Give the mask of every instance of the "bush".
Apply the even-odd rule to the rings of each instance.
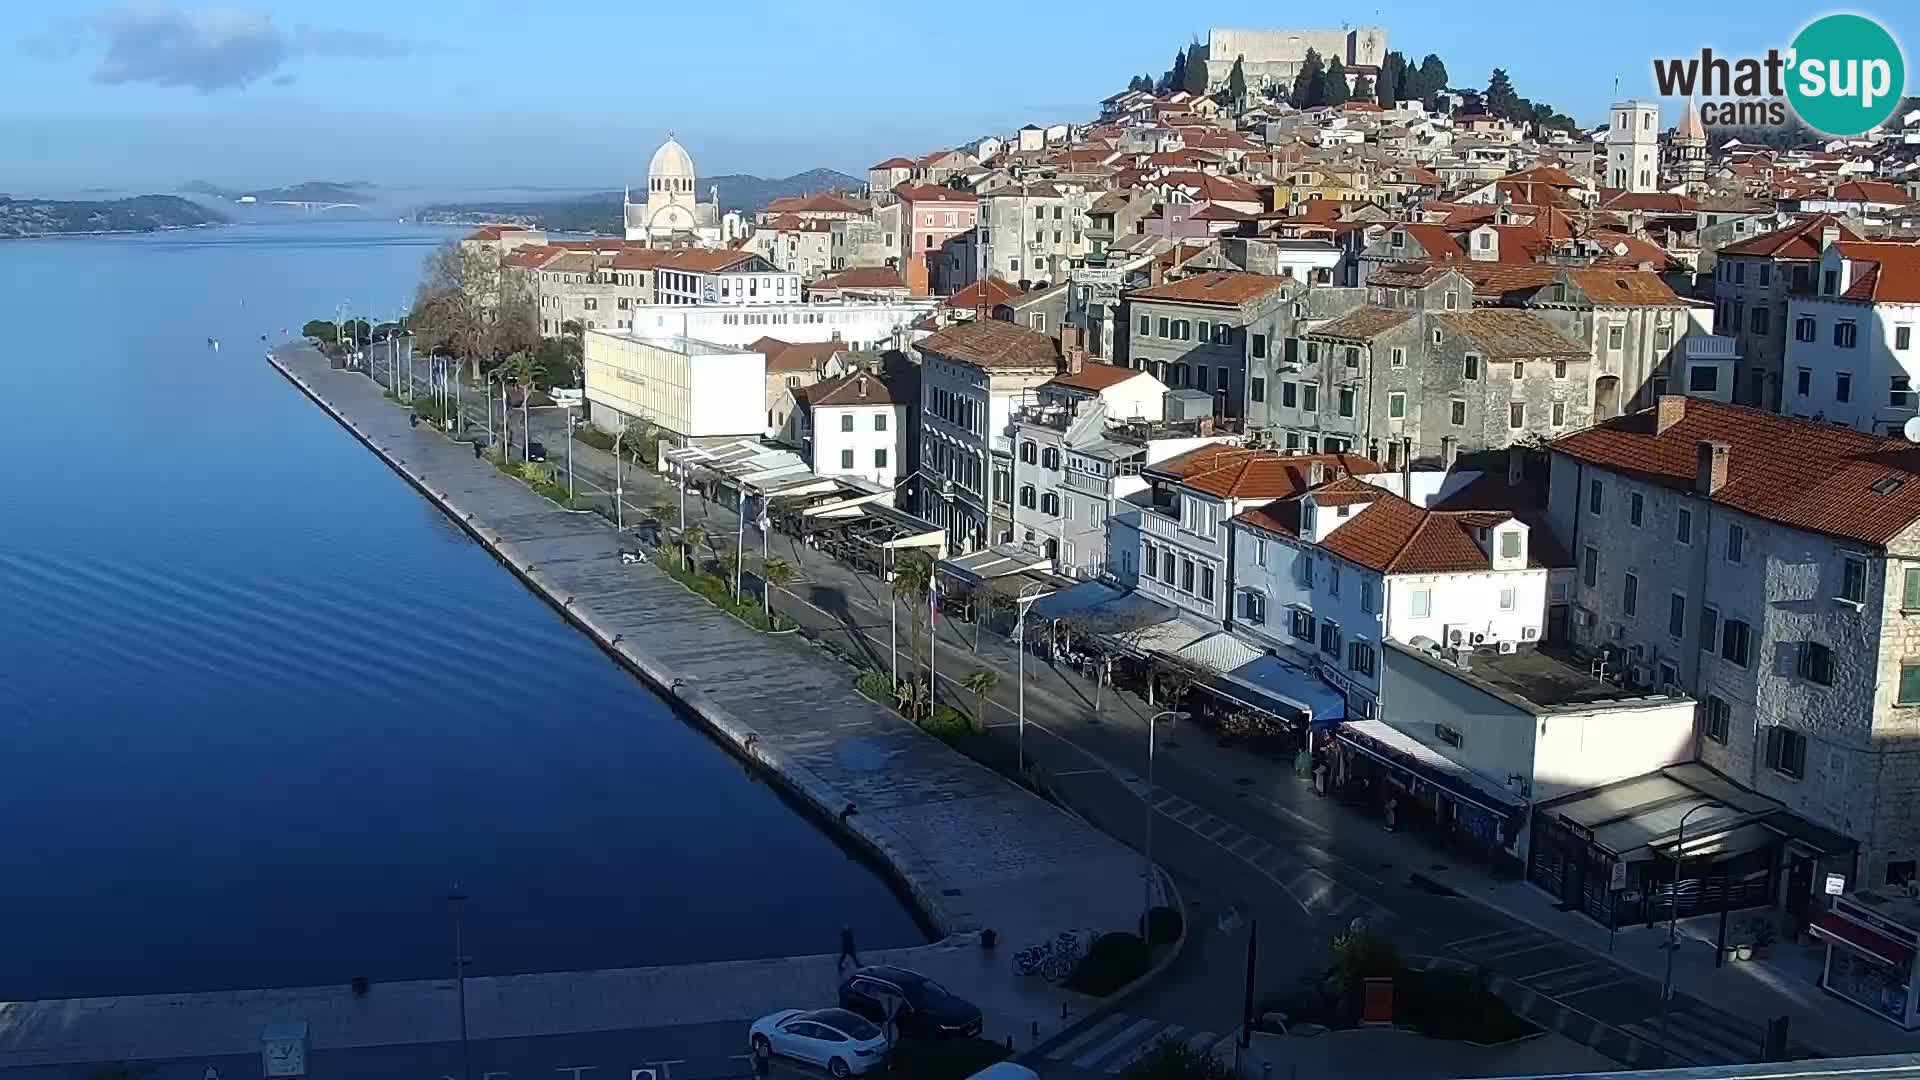
[[[1159,1040],[1127,1067],[1121,1075],[1128,1080],[1235,1080],[1232,1067],[1215,1056],[1207,1049],[1196,1049],[1180,1039],[1168,1037]]]
[[[614,445],[614,437],[592,426],[588,425],[577,429],[576,438],[580,441],[599,450],[611,452]]]
[[[966,715],[951,706],[943,705],[936,705],[931,714],[921,725],[927,732],[943,740],[951,743],[973,734],[973,725]]]
[[[1145,974],[1150,962],[1148,945],[1140,936],[1126,932],[1110,932],[1097,937],[1087,955],[1078,963],[1066,982],[1067,989],[1098,996],[1106,996]]]
[[[1009,1056],[1009,1052],[1002,1044],[981,1038],[969,1038],[932,1041],[902,1040],[895,1045],[890,1055],[888,1071],[890,1075],[918,1080],[962,1080]]]
[[[855,686],[857,691],[875,702],[891,706],[892,702],[892,687],[887,675],[877,671],[868,671],[857,677]]]
[[[1153,907],[1148,911],[1146,933],[1147,942],[1152,945],[1165,945],[1173,943],[1180,938],[1183,928],[1183,920],[1181,912],[1177,909],[1165,905]]]
[[[1432,1038],[1488,1043],[1498,1043],[1526,1037],[1539,1029],[1512,1012],[1490,989],[1488,975],[1482,971],[1473,972],[1405,970],[1395,978],[1395,1014],[1398,1021]]]

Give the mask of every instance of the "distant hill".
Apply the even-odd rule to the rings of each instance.
[[[218,211],[173,195],[148,195],[115,200],[92,201],[36,200],[0,196],[0,239],[68,234],[146,232],[224,223],[229,219]]]
[[[509,202],[453,203],[430,205],[417,212],[414,219],[423,223],[444,224],[515,223],[560,232],[618,233],[622,228],[620,204],[623,192],[607,191],[569,199]],[[858,190],[865,182],[831,169],[816,169],[775,180],[747,174],[730,174],[699,179],[695,184],[703,201],[710,188],[717,188],[720,205],[725,209],[755,213],[777,198],[834,190]],[[644,184],[636,188],[636,198],[644,198]]]
[[[372,195],[376,186],[365,182],[349,182],[311,181],[288,186],[260,189],[233,189],[220,187],[202,180],[195,180],[181,185],[177,190],[183,193],[212,197],[230,201],[249,195],[260,202],[283,201],[322,202],[364,202]]]

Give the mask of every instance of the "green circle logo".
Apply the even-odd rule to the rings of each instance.
[[[1822,16],[1802,29],[1792,43],[1786,89],[1789,101],[1800,120],[1817,131],[1837,137],[1857,136],[1887,121],[1898,107],[1905,88],[1903,54],[1893,36],[1876,21],[1853,13]]]

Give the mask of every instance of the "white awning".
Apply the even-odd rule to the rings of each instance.
[[[1262,657],[1263,653],[1243,643],[1229,633],[1223,631],[1208,635],[1179,650],[1177,656],[1216,674],[1229,672]]]

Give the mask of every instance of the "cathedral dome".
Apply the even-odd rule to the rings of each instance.
[[[685,180],[685,184],[676,189],[691,191],[696,175],[690,156],[679,142],[671,136],[655,152],[649,164],[649,181],[672,180]]]

